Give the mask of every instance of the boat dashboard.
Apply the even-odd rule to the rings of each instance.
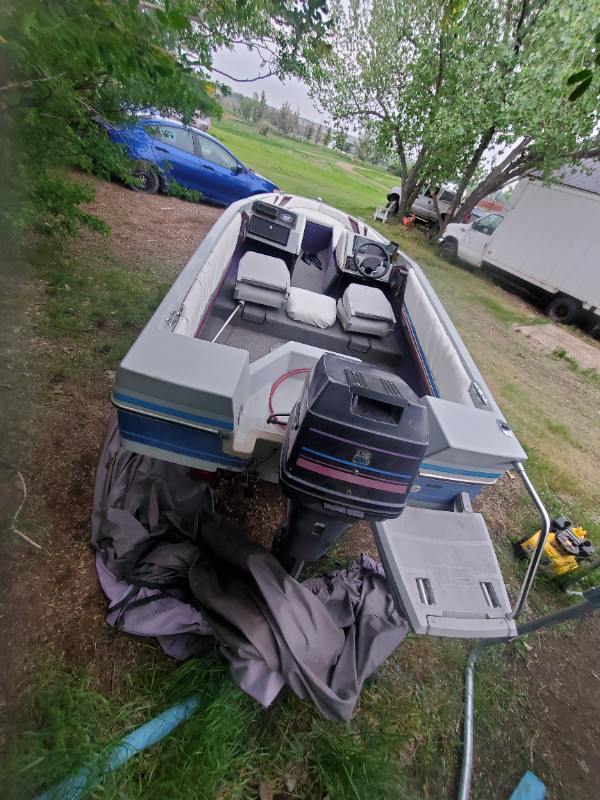
[[[319,210],[304,208],[289,209],[257,199],[252,204],[244,223],[243,238],[254,242],[256,246],[265,245],[271,250],[279,251],[286,260],[302,256],[310,258],[326,273],[330,261],[334,260],[338,273],[346,274],[347,278],[381,284],[390,282],[398,248],[397,243],[388,241],[374,232],[374,236],[362,235],[352,230],[349,217],[346,225],[340,218],[331,217]],[[369,231],[364,225],[364,234]]]

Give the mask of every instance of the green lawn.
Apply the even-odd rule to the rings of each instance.
[[[211,126],[210,133],[221,141],[247,165],[277,184],[282,190],[312,198],[320,197],[323,201],[367,220],[371,218],[375,207],[384,203],[386,198],[386,187],[393,185],[397,180],[384,170],[357,162],[337,151],[327,149],[322,146],[269,133],[266,137],[259,135],[254,127],[237,119],[225,118]],[[339,164],[348,165],[357,169],[353,173]]]

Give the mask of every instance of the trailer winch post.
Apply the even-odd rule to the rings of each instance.
[[[536,547],[532,556],[516,603],[511,614],[511,618],[516,620],[521,614],[529,594],[540,563],[550,530],[551,522],[549,515],[544,505],[539,497],[524,468],[521,462],[513,462],[513,467],[521,479],[525,487],[537,508],[542,520],[542,524]]]

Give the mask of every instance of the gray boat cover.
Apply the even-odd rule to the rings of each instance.
[[[363,683],[404,639],[408,623],[398,615],[381,566],[364,555],[348,569],[299,584],[284,571],[273,555],[248,537],[238,525],[214,512],[210,487],[189,478],[187,468],[128,452],[120,447],[115,415],[110,421],[96,479],[92,517],[92,539],[100,582],[110,602],[107,623],[132,634],[157,637],[165,652],[179,660],[202,654],[216,644],[229,661],[232,676],[242,689],[264,705],[271,703],[285,683],[301,698],[310,698],[327,719],[350,719]]]

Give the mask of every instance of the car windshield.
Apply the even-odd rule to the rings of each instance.
[[[473,230],[481,232],[487,235],[489,235],[494,232],[504,219],[503,215],[497,214],[490,214],[479,219],[473,226]]]

